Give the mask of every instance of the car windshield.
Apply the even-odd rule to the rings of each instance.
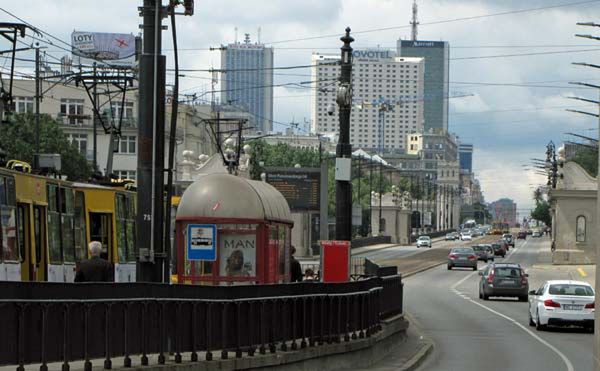
[[[423,236],[419,237],[419,240],[429,240],[430,238],[426,236]]]
[[[456,248],[451,250],[452,253],[473,254],[474,252],[472,248]]]
[[[549,294],[554,295],[582,296],[594,296],[594,291],[590,286],[574,284],[554,284],[549,286]]]
[[[491,246],[495,249],[500,249],[501,247],[501,245],[499,244],[494,244]]]
[[[473,250],[477,252],[484,251],[484,246],[475,245],[477,246],[473,246]]]
[[[517,267],[496,267],[494,271],[494,274],[499,277],[520,277],[521,275],[521,269]]]

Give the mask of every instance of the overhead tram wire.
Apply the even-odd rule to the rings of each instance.
[[[508,15],[530,12],[553,9],[571,6],[575,6],[596,3],[600,2],[600,0],[590,0],[586,1],[583,1],[559,4],[541,7],[521,9],[509,11],[494,13],[458,18],[427,22],[420,22],[419,25],[422,26],[450,23],[477,19]],[[333,37],[339,37],[339,34],[330,34],[326,35],[323,35],[293,39],[281,40],[270,42],[265,42],[264,45],[270,45],[293,42],[302,41],[321,39]],[[410,25],[393,26],[359,31],[353,31],[353,34],[361,34],[377,32],[409,28],[412,26]]]

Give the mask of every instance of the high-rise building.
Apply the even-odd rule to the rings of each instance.
[[[353,89],[353,105],[350,121],[350,142],[354,148],[385,152],[404,152],[407,135],[423,131],[423,102],[417,98],[423,95],[424,58],[396,58],[391,50],[376,50],[354,50],[353,57],[352,85]],[[340,73],[339,56],[312,54],[312,80],[316,82],[316,93],[311,105],[312,131],[316,133],[335,133],[339,131],[338,109],[336,103],[336,92],[337,80]],[[332,104],[333,112],[327,110]]]
[[[463,170],[467,170],[468,172],[472,172],[472,163],[473,149],[473,145],[471,144],[461,144],[463,143],[459,144],[459,155],[460,169]]]
[[[425,129],[441,129],[448,130],[448,105],[449,83],[449,44],[444,41],[402,40],[397,40],[397,55],[400,57],[421,57],[425,59],[424,92],[423,96],[420,98],[424,100],[424,123]]]
[[[516,203],[512,200],[507,198],[503,198],[489,204],[488,208],[491,214],[494,221],[498,221],[507,223],[511,226],[514,226],[517,222],[517,207]]]
[[[258,43],[251,43],[249,34],[245,34],[244,42],[235,42],[224,47],[221,53],[221,68],[224,72],[221,80],[221,102],[225,104],[232,104],[244,106],[254,118],[254,131],[272,132],[273,108],[273,49]]]

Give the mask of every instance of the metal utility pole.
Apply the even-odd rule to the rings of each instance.
[[[97,116],[96,113],[93,117],[93,163],[94,173],[98,169],[97,156]],[[99,108],[98,101],[98,97],[96,84],[94,84],[93,91],[93,100],[92,104],[97,112]],[[94,79],[98,78],[97,77],[97,67],[96,62],[93,62],[93,71]]]
[[[139,116],[138,138],[139,148],[137,172],[138,178],[136,233],[136,239],[138,247],[138,281],[161,282],[168,282],[169,277],[165,277],[166,254],[163,250],[164,214],[163,184],[164,158],[165,84],[165,74],[166,58],[161,53],[161,36],[163,9],[161,0],[144,0],[140,12],[143,19],[143,47],[139,65]]]
[[[36,47],[35,52],[35,62],[36,66],[35,71],[35,148],[34,163],[34,167],[37,171],[39,169],[40,141],[40,106],[41,92],[40,69],[40,52],[39,47]]]
[[[352,71],[352,53],[353,49],[350,45],[354,40],[350,35],[351,28],[347,27],[345,31],[345,35],[339,39],[344,43],[341,49],[341,75],[336,100],[339,107],[339,122],[340,126],[338,143],[336,147],[336,229],[335,234],[336,240],[350,241],[352,236],[352,198],[351,165],[350,120],[352,97],[352,85],[351,81]]]
[[[380,161],[379,166],[379,212],[378,219],[379,217],[378,223],[378,227],[379,225],[378,232],[380,236],[383,233],[382,218],[382,205],[383,191],[383,187],[382,180],[383,182],[382,173],[382,164]]]

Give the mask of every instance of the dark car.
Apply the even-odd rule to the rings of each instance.
[[[506,251],[508,252],[509,251],[509,247],[510,245],[505,241],[507,240],[501,239],[496,242],[497,243],[503,245]]]
[[[478,260],[480,260],[486,262],[490,259],[490,253],[486,245],[474,245],[472,247]]]
[[[528,281],[528,276],[519,264],[501,263],[491,263],[480,273],[481,277],[479,285],[479,298],[487,300],[491,297],[516,297],[521,301],[527,301],[529,288]]]
[[[515,244],[514,239],[512,234],[503,234],[502,238],[507,242],[507,244],[513,247],[515,246]]]
[[[447,269],[450,270],[455,267],[461,267],[472,268],[473,270],[477,270],[477,263],[478,261],[477,256],[472,248],[468,247],[464,247],[460,248],[453,248],[450,252],[448,256]]]
[[[527,232],[525,231],[519,231],[517,235],[517,239],[523,239],[525,240],[527,236]]]
[[[494,251],[494,253],[496,256],[500,256],[504,258],[506,254],[506,249],[504,245],[505,244],[496,243],[494,243],[491,245]]]

